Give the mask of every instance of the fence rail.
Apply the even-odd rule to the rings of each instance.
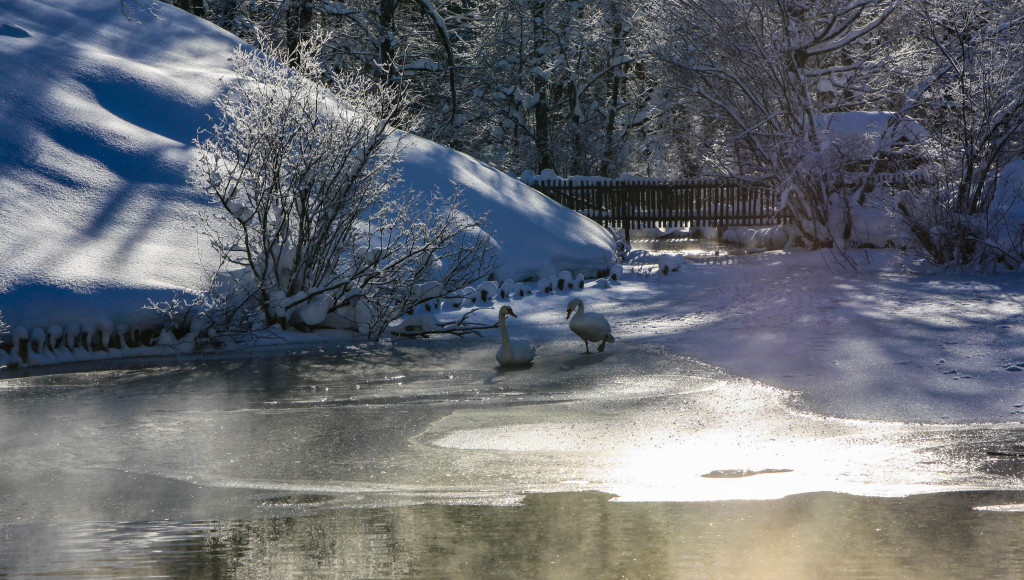
[[[628,180],[584,181],[554,179],[534,181],[533,187],[552,199],[606,226],[623,229],[628,240],[630,229],[650,227],[711,227],[772,225],[783,221],[778,214],[779,201],[773,189],[732,180],[704,179],[670,180]]]

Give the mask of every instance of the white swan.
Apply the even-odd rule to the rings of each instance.
[[[590,354],[589,347],[589,342],[601,341],[596,351],[603,352],[606,343],[613,343],[615,339],[611,333],[610,324],[604,316],[594,313],[584,313],[583,301],[577,298],[570,301],[567,307],[567,319],[572,318],[569,325],[571,330],[585,341],[586,354]],[[574,317],[573,310],[577,310]]]
[[[510,306],[506,305],[499,309],[499,324],[502,340],[501,346],[496,354],[496,358],[501,366],[521,366],[529,364],[535,356],[535,346],[526,339],[510,339],[505,322],[506,315],[518,318]]]

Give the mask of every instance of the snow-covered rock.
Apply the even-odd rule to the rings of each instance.
[[[425,314],[415,314],[404,318],[397,326],[396,334],[404,336],[416,336],[431,332],[435,332],[441,330],[442,326],[434,315]]]
[[[562,290],[571,289],[573,281],[572,273],[566,270],[563,270],[558,273],[556,282],[555,282],[557,290]]]
[[[499,296],[499,287],[496,281],[487,281],[482,283],[478,286],[475,298],[477,303],[482,304],[491,301]]]
[[[677,254],[663,254],[658,257],[657,263],[659,272],[663,275],[667,275],[671,272],[677,272],[688,264],[690,263],[683,255]]]
[[[510,299],[514,295],[515,291],[515,283],[512,279],[508,279],[502,283],[499,289],[499,297],[503,299]]]

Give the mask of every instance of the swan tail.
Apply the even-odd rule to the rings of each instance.
[[[609,333],[604,339],[605,342],[610,343],[614,343],[615,341],[615,337]]]

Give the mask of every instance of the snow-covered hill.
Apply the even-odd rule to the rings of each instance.
[[[185,182],[194,151],[191,141],[214,113],[213,100],[232,77],[228,59],[240,40],[208,23],[160,2],[153,12],[136,10],[131,21],[121,14],[116,0],[4,0],[0,5],[0,187],[0,311],[10,325],[41,326],[107,317],[121,319],[136,315],[148,297],[161,298],[176,289],[198,288],[215,259],[197,224],[209,207]],[[400,169],[406,184],[424,191],[462,189],[469,214],[488,214],[488,231],[500,245],[499,278],[528,278],[567,269],[592,275],[612,264],[614,244],[606,230],[554,203],[515,180],[469,157],[423,139],[409,138]]]

